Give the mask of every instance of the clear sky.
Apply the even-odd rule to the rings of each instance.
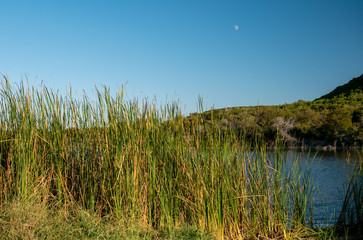
[[[127,82],[126,91],[129,98],[139,97],[157,98],[158,102],[180,99],[184,113],[197,111],[198,94],[204,97],[205,109],[233,106],[267,105],[290,103],[299,100],[313,100],[356,77],[363,74],[363,0],[283,0],[266,1],[258,0],[240,1],[214,0],[122,1],[100,1],[10,0],[0,0],[0,74],[8,74],[11,82],[18,82],[27,75],[30,84],[39,85],[42,80],[50,87],[64,92],[70,85],[79,93],[91,93],[95,85],[100,86],[104,85],[115,91]]]

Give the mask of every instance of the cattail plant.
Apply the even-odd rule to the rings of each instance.
[[[123,87],[112,97],[109,88],[96,89],[96,98],[92,99],[85,95],[75,97],[71,89],[65,96],[42,85],[40,90],[22,83],[13,87],[6,76],[2,80],[0,92],[0,155],[1,159],[0,180],[0,206],[13,198],[28,198],[41,187],[45,199],[54,206],[76,206],[104,216],[110,214],[126,224],[135,222],[155,229],[168,230],[186,224],[191,225],[210,233],[218,238],[293,238],[308,231],[306,212],[310,202],[312,183],[304,176],[297,160],[292,169],[288,168],[279,151],[269,155],[265,145],[258,140],[252,143],[247,141],[245,135],[221,130],[219,121],[211,120],[214,124],[206,128],[202,118],[197,116],[193,121],[183,116],[177,103],[166,104],[159,107],[145,99],[126,100]],[[203,102],[200,97],[200,108],[202,112]]]

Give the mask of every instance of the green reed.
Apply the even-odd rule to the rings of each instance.
[[[186,224],[195,226],[217,237],[242,238],[282,237],[289,238],[309,232],[306,222],[307,207],[310,203],[311,184],[299,168],[299,161],[287,172],[284,160],[277,150],[274,155],[269,155],[264,144],[251,145],[243,136],[221,130],[217,122],[207,129],[201,117],[192,122],[183,117],[177,103],[166,104],[157,108],[154,103],[146,100],[125,100],[123,88],[112,97],[109,89],[96,90],[96,100],[91,100],[85,95],[75,98],[71,89],[65,97],[43,85],[40,90],[21,84],[13,88],[4,76],[0,91],[0,153],[1,159],[0,180],[0,206],[15,198],[25,199],[42,188],[43,199],[58,206],[78,206],[101,215],[113,214],[120,222],[142,224],[156,229],[167,230]],[[200,97],[200,109],[204,105]]]
[[[349,181],[345,193],[343,200],[342,208],[340,212],[336,227],[338,231],[344,230],[345,232],[352,228],[359,235],[361,235],[363,230],[363,163],[362,152],[358,152],[359,158],[357,162],[352,162],[349,158],[349,154],[347,159],[349,167],[348,179]]]

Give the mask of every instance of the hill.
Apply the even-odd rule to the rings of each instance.
[[[354,92],[359,91],[363,91],[363,73],[362,75],[356,78],[354,78],[347,83],[343,85],[339,86],[329,93],[319,98],[320,99],[331,99],[337,96],[339,96],[343,94],[347,96]]]
[[[220,131],[222,136],[228,135],[232,132],[239,139],[243,138],[252,142],[257,140],[266,142],[271,146],[274,146],[277,135],[284,140],[287,146],[292,147],[311,147],[327,149],[361,147],[363,142],[363,92],[362,88],[363,74],[320,98],[313,101],[300,101],[290,104],[271,106],[236,107],[212,110],[201,113],[192,114],[184,120],[187,127],[198,122],[199,128],[203,134],[216,130]]]

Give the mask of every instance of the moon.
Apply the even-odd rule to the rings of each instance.
[[[237,31],[239,28],[239,26],[238,25],[234,25],[234,29]]]

